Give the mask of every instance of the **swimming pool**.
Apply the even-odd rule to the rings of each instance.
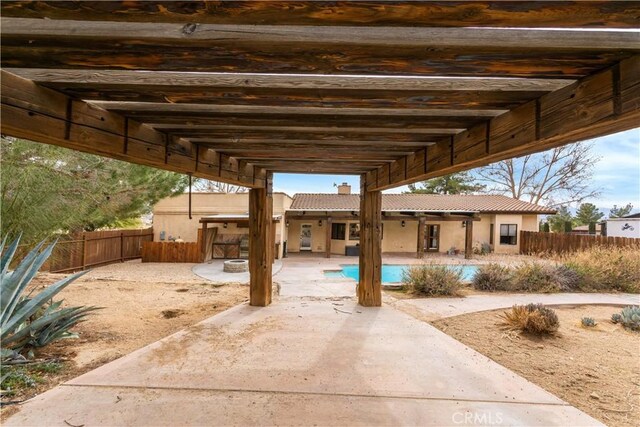
[[[402,272],[410,265],[394,265],[384,264],[382,267],[382,283],[398,283],[402,281]],[[342,265],[342,271],[325,271],[324,274],[326,278],[348,278],[356,280],[359,280],[359,265]],[[475,273],[478,267],[474,265],[452,265],[451,268],[455,268],[461,270],[462,274],[462,279],[466,281],[470,281]]]

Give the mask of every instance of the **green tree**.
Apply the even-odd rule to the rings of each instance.
[[[571,213],[566,206],[560,206],[556,214],[552,215],[547,218],[547,222],[550,226],[550,230],[554,232],[564,232],[566,228],[566,224],[568,223],[572,225],[574,223],[574,219]]]
[[[473,177],[466,172],[459,172],[432,179],[416,184],[410,184],[408,193],[431,194],[468,194],[480,191],[484,188],[484,186],[476,183]]]
[[[619,208],[615,204],[610,210],[609,214],[609,218],[620,218],[626,216],[630,214],[633,208],[633,204],[629,203],[625,206],[623,206]]]
[[[575,216],[576,222],[580,225],[587,225],[598,222],[605,214],[601,213],[595,205],[591,203],[584,203],[579,206]]]
[[[2,200],[1,210],[2,220],[0,234],[11,238],[22,232],[22,243],[30,244],[57,233],[71,232],[117,226],[133,222],[143,214],[150,212],[152,206],[160,199],[183,192],[188,182],[187,176],[79,152],[74,150],[12,138],[3,138],[0,142],[0,189]]]

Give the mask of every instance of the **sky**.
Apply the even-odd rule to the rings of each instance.
[[[632,202],[635,212],[640,211],[640,128],[610,135],[592,140],[594,154],[600,158],[594,169],[592,187],[600,189],[600,196],[592,200],[587,200],[595,205],[606,214],[613,205],[625,205]],[[290,195],[297,193],[327,193],[338,192],[333,185],[345,182],[351,185],[353,192],[359,192],[359,177],[352,175],[316,175],[294,174],[274,174],[274,191],[284,192]],[[405,191],[407,187],[403,186],[384,192],[389,193],[397,193]]]

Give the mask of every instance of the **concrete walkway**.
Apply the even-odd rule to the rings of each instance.
[[[578,305],[586,304],[595,305],[618,305],[622,306],[635,305],[640,305],[640,295],[636,294],[579,293],[558,293],[554,294],[505,294],[483,295],[470,295],[463,298],[441,298],[399,299],[394,302],[396,307],[411,306],[421,312],[421,319],[430,321],[475,312],[509,308],[516,304],[520,305],[532,303],[540,303],[551,306]]]
[[[168,425],[418,425],[423,426],[470,425],[601,425],[598,421],[429,325],[387,303],[381,308],[365,308],[358,306],[353,298],[353,283],[324,281],[319,273],[325,268],[324,259],[305,271],[302,263],[286,261],[277,276],[283,293],[270,307],[260,308],[240,305],[79,377],[29,401],[4,425],[65,426]]]

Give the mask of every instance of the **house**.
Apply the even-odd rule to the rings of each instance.
[[[640,213],[635,213],[619,218],[608,218],[606,221],[606,235],[612,237],[617,237],[640,238]]]
[[[586,235],[592,234],[589,229],[589,225],[581,225],[572,228],[571,233],[576,234],[588,234]],[[595,233],[592,235],[596,235],[598,236],[602,234],[602,226],[600,223],[596,223],[598,224],[595,224]]]
[[[519,231],[538,231],[539,215],[556,213],[551,209],[499,195],[382,194],[382,253],[416,253],[420,256],[425,252],[460,252],[484,246],[497,253],[519,253]],[[334,194],[296,194],[292,198],[283,193],[274,193],[273,210],[274,236],[277,258],[289,253],[305,252],[332,255],[357,255],[360,232],[359,212],[360,195],[351,193],[350,185],[342,184]],[[204,245],[205,259],[243,257],[243,246],[248,240],[247,193],[231,194],[193,193],[192,198],[192,220],[188,216],[188,194],[161,200],[154,208],[154,232],[156,241],[179,237],[186,241],[198,241],[203,233],[208,237]]]

